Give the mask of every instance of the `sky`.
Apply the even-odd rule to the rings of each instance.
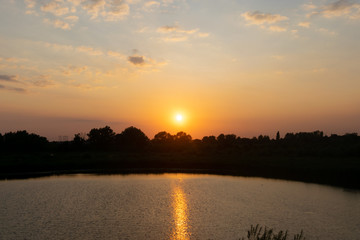
[[[0,133],[21,130],[26,130],[46,137],[50,140],[58,140],[65,136],[71,141],[75,133],[87,133],[93,128],[99,128],[108,125],[118,134],[130,125],[139,128],[150,138],[160,131],[166,131],[174,134],[183,130],[197,139],[206,136],[232,133],[242,137],[252,137],[262,134],[274,137],[278,130],[282,136],[288,132],[296,132],[322,130],[326,135],[360,132],[360,1],[342,0],[271,0],[158,0],[154,1],[132,0],[1,0],[0,16]],[[183,115],[183,121],[176,121],[176,114]]]

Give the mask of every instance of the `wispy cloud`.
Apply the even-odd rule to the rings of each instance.
[[[0,84],[0,90],[14,91],[15,92],[22,93],[26,93],[27,91],[26,89],[22,88],[15,87],[11,87],[5,86]]]
[[[50,0],[40,1],[38,2],[34,0],[24,0],[27,8],[26,13],[44,17],[44,22],[60,29],[66,30],[70,30],[78,20],[81,15],[80,12],[84,12],[88,15],[90,15],[90,19],[101,19],[104,21],[118,21],[124,19],[130,12],[129,0]]]
[[[299,21],[298,26],[306,28],[309,28],[311,23],[309,22],[300,22]]]
[[[150,10],[154,8],[158,8],[161,4],[160,2],[156,1],[148,1],[146,2],[145,2],[144,6],[145,10],[149,11]]]
[[[61,71],[63,74],[69,76],[67,75],[80,74],[87,70],[89,68],[85,65],[86,66],[77,66],[69,65],[71,66],[63,67]]]
[[[100,50],[95,49],[91,47],[85,46],[80,46],[75,49],[79,52],[81,52],[86,53],[90,55],[95,56],[103,55],[103,52]]]
[[[46,12],[52,13],[53,15],[57,16],[61,16],[66,14],[69,13],[69,8],[64,6],[63,3],[63,1],[59,0],[54,0],[50,2],[46,4],[45,4],[40,7],[41,11]]]
[[[253,11],[255,12],[246,12],[242,14],[242,17],[250,24],[260,25],[267,24],[273,24],[278,22],[283,21],[288,19],[288,17],[277,14],[264,13],[257,11]]]
[[[108,3],[108,8],[107,12],[106,10],[102,12],[102,16],[104,17],[105,21],[116,21],[124,19],[128,14],[129,16],[130,9],[129,5],[123,1],[121,0],[112,0],[112,1],[109,5]]]
[[[177,25],[171,26],[166,25],[158,28],[157,31],[161,33],[177,33],[192,34],[196,33],[199,29],[195,29],[187,30],[183,29]]]
[[[107,54],[109,56],[118,58],[125,59],[126,57],[125,55],[119,52],[115,51],[108,51]]]
[[[75,48],[71,45],[68,45],[52,43],[44,42],[39,42],[42,44],[46,47],[50,48],[56,51],[71,51]]]
[[[36,0],[25,0],[25,5],[26,3],[27,8],[34,8],[36,4]]]
[[[275,25],[272,25],[268,27],[268,30],[275,32],[284,32],[288,30],[284,27],[279,26]]]
[[[0,75],[0,81],[10,82],[19,83],[18,79],[17,81],[18,77],[17,76],[11,75]]]
[[[51,80],[50,81],[50,76],[48,75],[40,75],[36,77],[35,80],[32,81],[32,83],[34,86],[44,88],[53,86],[57,85]]]
[[[249,11],[242,14],[241,15],[249,25],[257,25],[261,27],[262,29],[266,29],[271,31],[274,32],[283,32],[287,31],[287,28],[282,26],[276,25],[272,25],[289,19],[288,18],[288,17],[277,14],[263,13],[259,11],[256,11],[250,12]]]
[[[79,18],[78,16],[69,16],[65,17],[65,21],[66,20],[73,22],[77,22]]]
[[[191,29],[184,29],[179,26],[180,25],[174,24],[176,25],[167,25],[157,28],[157,32],[162,34],[165,36],[161,38],[161,39],[166,42],[178,42],[187,41],[191,35],[192,36],[193,36],[201,38],[205,38],[209,36],[211,34],[203,32],[199,32],[199,28]]]
[[[65,30],[70,30],[72,28],[73,24],[68,23],[58,19],[54,20],[51,20],[47,18],[46,19],[45,17],[44,22],[53,26],[56,28],[59,28]]]
[[[323,34],[334,36],[336,35],[336,32],[330,30],[325,28],[319,28],[317,31]]]
[[[326,18],[343,17],[351,19],[360,19],[360,4],[358,3],[351,2],[347,0],[339,0],[337,1],[327,5],[319,6],[315,6],[310,10],[314,10],[306,16],[310,17],[318,15],[322,16]]]

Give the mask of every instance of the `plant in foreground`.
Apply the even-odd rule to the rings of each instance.
[[[288,232],[286,231],[280,231],[276,234],[273,229],[269,229],[265,227],[264,231],[263,228],[258,225],[255,226],[255,228],[252,224],[250,230],[248,230],[247,239],[250,240],[287,240],[288,238]],[[303,234],[303,230],[298,234],[294,235],[293,240],[305,240],[305,238]],[[245,238],[241,238],[240,240],[245,240]]]

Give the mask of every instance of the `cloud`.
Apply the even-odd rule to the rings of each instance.
[[[158,33],[165,34],[166,36],[162,38],[163,41],[168,42],[176,42],[187,41],[191,35],[195,35],[195,33],[197,33],[199,34],[196,36],[201,37],[206,37],[210,35],[207,33],[199,33],[197,32],[200,30],[198,29],[194,29],[186,30],[177,25],[170,26],[168,25],[164,25],[166,26],[159,27],[157,30]]]
[[[0,90],[4,90],[13,91],[20,93],[25,93],[27,92],[26,89],[22,88],[12,87],[8,87],[0,84]]]
[[[312,10],[314,10],[306,16],[310,17],[318,15],[322,16],[326,18],[343,17],[345,17],[351,19],[359,19],[360,17],[360,4],[358,3],[351,2],[347,0],[339,0],[337,1],[327,5],[317,7],[316,5]]]
[[[109,56],[120,58],[125,59],[126,56],[124,54],[114,51],[108,51],[107,54]]]
[[[241,15],[249,24],[261,25],[266,24],[271,24],[286,20],[288,19],[288,17],[277,14],[262,13],[258,11],[253,11],[255,12],[246,12]]]
[[[120,20],[124,18],[129,14],[130,10],[130,9],[129,5],[125,3],[121,0],[112,0],[110,6],[109,4],[109,9],[108,11],[104,11],[102,12],[102,16],[104,16],[106,22],[107,21],[116,21]]]
[[[210,34],[209,33],[205,33],[201,32],[197,34],[198,37],[203,38],[209,37]]]
[[[84,1],[82,7],[82,8],[86,10],[88,14],[92,16],[92,19],[94,19],[98,17],[100,11],[103,10],[104,10],[106,4],[105,0],[91,0],[89,1]]]
[[[87,11],[88,14],[91,15],[91,19],[97,19],[101,12],[101,15],[105,21],[115,21],[123,19],[124,17],[128,15],[130,10],[129,6],[125,1],[121,0],[112,0],[107,2],[104,0],[86,0],[82,2],[82,8]]]
[[[32,82],[34,86],[39,87],[43,87],[41,88],[53,86],[56,84],[53,81],[49,80],[50,76],[48,75],[39,75],[37,78],[37,80],[35,80]]]
[[[11,75],[0,75],[0,81],[4,81],[9,82],[19,83],[18,79],[17,81],[17,76]]]
[[[49,0],[45,0],[36,2],[35,0],[24,0],[27,8],[26,13],[45,17],[44,22],[52,25],[57,28],[68,30],[72,28],[82,15],[79,11],[85,12],[90,15],[90,19],[101,19],[105,21],[116,21],[124,19],[130,13],[129,0]],[[74,13],[79,13],[75,17]],[[54,16],[58,19],[53,20]],[[72,14],[72,16],[67,16],[68,14]]]
[[[128,59],[129,62],[136,66],[140,66],[145,64],[145,60],[144,56],[140,56],[134,55],[136,56],[129,56]]]
[[[324,17],[330,18],[334,17],[343,16],[352,17],[347,15],[351,14],[353,10],[357,10],[357,14],[359,12],[360,8],[360,4],[350,2],[347,0],[340,0],[338,1],[337,1],[324,7],[323,8],[322,12],[321,12]]]
[[[66,45],[53,43],[43,42],[39,42],[43,44],[44,44],[45,47],[51,48],[57,51],[70,51],[74,50],[74,47],[70,45]]]
[[[58,19],[54,20],[51,20],[46,18],[45,17],[44,22],[53,26],[56,28],[59,28],[65,30],[70,30],[73,25]]]
[[[128,57],[128,62],[135,66],[140,67],[148,67],[152,68],[152,70],[156,71],[157,69],[155,68],[168,64],[165,62],[157,62],[156,60],[146,57],[145,56],[136,54],[137,51],[134,52],[136,53]]]
[[[306,28],[309,28],[311,23],[309,22],[301,22],[297,24],[299,25],[298,26]]]
[[[303,7],[305,10],[312,10],[317,8],[317,6],[311,3],[307,3],[309,4],[304,4]]]
[[[39,42],[40,44],[44,46],[52,49],[56,51],[63,51],[74,52],[74,51],[87,54],[91,56],[97,56],[104,55],[104,53],[102,50],[98,49],[88,46],[76,46],[68,45],[53,43],[43,42]],[[107,54],[108,56],[117,57],[121,57],[125,58],[125,55],[122,54],[118,52],[112,51],[108,51]]]
[[[317,31],[324,34],[333,36],[336,35],[336,32],[329,30],[325,28],[319,28]]]
[[[171,26],[166,25],[166,26],[159,27],[157,30],[157,32],[162,33],[175,33],[173,32],[177,33],[192,34],[196,33],[198,30],[199,29],[186,30],[182,29],[178,26],[177,25]]]
[[[268,27],[269,30],[275,32],[283,32],[287,31],[287,29],[283,27],[275,25],[272,25]]]
[[[10,58],[7,58],[3,59],[7,62],[14,63],[25,62],[29,60],[25,58],[24,58],[8,57]],[[2,60],[0,57],[0,61]]]
[[[25,5],[26,3],[27,8],[34,8],[36,4],[36,0],[25,0]]]
[[[168,37],[162,38],[163,41],[168,42],[181,42],[186,41],[188,40],[188,36],[170,36],[172,37]]]
[[[78,16],[69,16],[65,17],[65,21],[66,20],[73,22],[77,22],[79,18]]]
[[[103,55],[103,52],[101,50],[97,50],[91,47],[84,46],[80,46],[75,49],[79,52],[81,52],[86,53],[93,56]]]
[[[80,66],[82,67],[75,66],[69,65],[71,66],[64,67],[62,71],[63,74],[65,75],[80,74],[88,69],[88,67],[86,66]]]
[[[40,7],[41,11],[46,12],[48,12],[53,14],[56,16],[61,16],[66,14],[69,12],[69,8],[63,6],[63,1],[59,0],[54,0]]]
[[[143,5],[147,8],[148,8],[156,6],[156,7],[160,6],[160,3],[156,1],[148,1]]]

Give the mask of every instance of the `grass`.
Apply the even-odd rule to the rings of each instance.
[[[259,225],[253,226],[252,224],[249,231],[248,229],[247,239],[250,240],[287,240],[289,235],[288,236],[288,231],[283,231],[281,230],[277,233],[272,229],[260,227]],[[293,235],[293,240],[305,240],[305,238],[303,234],[303,231],[299,232],[301,233]],[[245,240],[245,238],[244,237],[239,240]]]

